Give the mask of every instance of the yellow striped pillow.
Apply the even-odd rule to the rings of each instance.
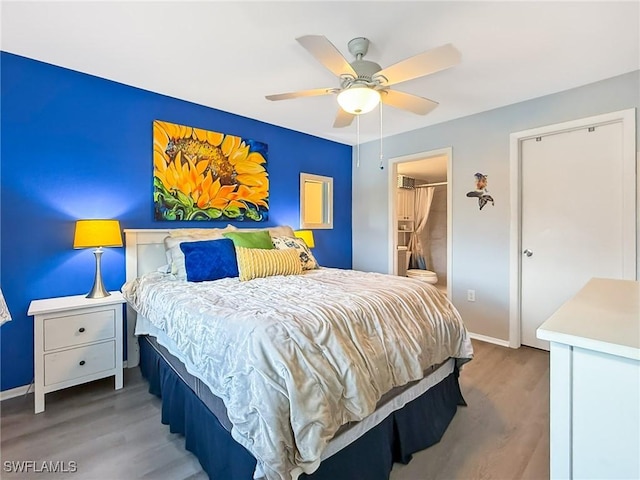
[[[260,249],[254,248],[236,247],[236,252],[240,281],[245,281],[257,278],[279,275],[296,275],[302,273],[302,266],[297,249],[285,249],[281,250],[273,249]]]

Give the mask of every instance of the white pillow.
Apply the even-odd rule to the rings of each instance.
[[[223,233],[236,230],[238,228],[230,224],[225,227],[221,228],[181,228],[173,229],[169,230],[169,237],[200,237],[208,239],[212,235],[214,235],[219,232]]]

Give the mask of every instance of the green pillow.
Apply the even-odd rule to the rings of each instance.
[[[266,231],[244,232],[229,232],[223,233],[223,236],[232,240],[235,247],[266,249],[274,249],[274,247],[269,232],[265,230]]]

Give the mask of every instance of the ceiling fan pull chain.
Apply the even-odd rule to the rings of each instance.
[[[360,164],[360,128],[359,115],[356,115],[356,130],[357,136],[356,141],[357,139],[357,146],[356,144],[357,150],[357,168],[359,168]]]
[[[379,155],[380,163],[379,167],[382,171],[384,169],[383,162],[383,104],[381,103],[379,104],[380,118],[380,151]]]

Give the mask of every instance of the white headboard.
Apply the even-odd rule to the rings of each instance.
[[[130,281],[145,273],[150,272],[167,263],[164,244],[164,240],[169,234],[169,229],[125,229],[125,247],[126,281]],[[137,338],[134,334],[137,314],[134,309],[127,305],[127,368],[136,367],[139,363],[139,347]]]
[[[164,244],[164,240],[169,234],[169,229],[124,229],[125,237],[126,281],[133,280],[141,275],[155,270],[159,267],[167,263]]]

